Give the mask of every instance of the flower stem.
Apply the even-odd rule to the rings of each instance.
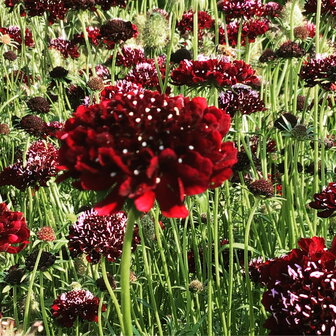
[[[128,214],[128,220],[126,226],[126,230],[124,238],[122,254],[121,263],[121,306],[123,318],[124,326],[124,335],[128,336],[133,335],[133,331],[131,313],[131,306],[130,283],[131,254],[134,226],[137,215],[135,208],[131,208]]]

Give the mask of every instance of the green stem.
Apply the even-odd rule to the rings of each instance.
[[[43,272],[40,272],[39,281],[40,279],[40,300],[42,316],[43,320],[43,324],[45,329],[46,335],[49,336],[50,334],[49,326],[48,321],[48,317],[47,317],[45,305],[44,300],[44,293],[43,276]]]

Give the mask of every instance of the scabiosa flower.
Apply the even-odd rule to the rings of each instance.
[[[35,115],[26,115],[20,120],[19,127],[29,133],[36,136],[40,136],[44,133],[45,127],[45,122],[39,117]]]
[[[268,289],[263,295],[262,302],[266,310],[271,314],[263,326],[270,330],[270,335],[333,335],[336,328],[336,307],[335,303],[336,273],[335,265],[336,255],[336,237],[332,243],[331,248],[327,251],[324,239],[319,237],[299,239],[299,248],[294,249],[284,256],[263,262],[259,261],[250,263],[250,271],[254,274],[253,279]]]
[[[41,141],[35,141],[29,148],[26,154],[26,159],[24,163],[22,159],[20,159],[15,163],[4,169],[0,174],[0,186],[11,185],[21,190],[31,187],[35,188],[37,190],[41,186],[46,186],[48,181],[52,176],[56,176],[56,167],[58,156],[58,151],[52,144]]]
[[[39,96],[37,97],[30,98],[27,102],[27,105],[28,107],[31,111],[44,114],[49,112],[50,110],[50,105],[47,99]]]
[[[191,52],[188,50],[184,48],[180,48],[171,54],[171,58],[170,60],[171,62],[179,64],[181,61],[186,60],[191,60],[192,58]]]
[[[233,117],[237,112],[243,114],[249,114],[257,112],[266,110],[264,102],[260,99],[260,95],[257,91],[253,90],[247,86],[241,85],[233,85],[232,90],[228,90],[220,93],[218,99],[220,108],[224,109],[228,113]]]
[[[66,58],[70,57],[73,59],[79,58],[80,54],[78,48],[78,46],[71,41],[60,38],[55,38],[57,39],[52,39],[49,43],[49,47],[50,49],[54,49],[60,52],[63,57]]]
[[[61,2],[56,0],[44,0],[40,1],[34,0],[23,0],[25,12],[26,12],[27,16],[33,17],[34,16],[42,16],[46,13],[50,24],[51,24],[58,20],[63,20],[68,10],[64,1]]]
[[[54,241],[56,238],[56,236],[54,231],[52,227],[47,226],[43,226],[45,227],[40,228],[38,232],[37,233],[37,238],[43,241],[49,241],[47,242]]]
[[[274,195],[274,188],[272,182],[268,180],[262,179],[260,179],[250,183],[248,187],[252,194],[256,196],[273,197]]]
[[[10,133],[10,129],[8,125],[6,124],[0,124],[0,135],[8,135]]]
[[[336,4],[335,0],[322,0],[321,3],[321,14],[330,14],[334,16],[336,15]],[[304,9],[306,14],[316,14],[317,6],[317,0],[306,0],[305,3]]]
[[[276,59],[276,53],[272,50],[268,48],[269,49],[265,49],[259,58],[259,61],[263,63],[267,63]]]
[[[336,90],[336,77],[335,73],[336,65],[336,55],[332,55],[327,57],[323,58],[312,59],[304,63],[302,67],[299,75],[300,79],[305,81],[307,87],[312,87],[318,84],[325,90]]]
[[[263,10],[264,11],[263,15],[269,17],[273,18],[281,16],[280,15],[283,7],[282,6],[282,5],[276,2],[275,2],[272,1],[265,4]]]
[[[56,79],[60,79],[65,78],[68,74],[68,70],[67,70],[61,66],[56,66],[56,67],[52,69],[49,73],[52,78]]]
[[[190,10],[188,12],[184,13],[181,19],[177,24],[176,28],[180,31],[181,35],[183,35],[194,32],[193,31],[193,25],[194,11]],[[203,36],[205,28],[206,29],[211,29],[214,25],[214,20],[207,12],[203,11],[198,11],[197,14],[198,22],[197,20],[198,26],[198,30],[199,38]]]
[[[95,0],[95,3],[100,6],[104,11],[108,10],[112,7],[114,7],[118,6],[122,8],[125,8],[127,4],[128,0]]]
[[[103,91],[102,91],[100,96],[101,100],[108,100],[114,98],[112,97],[118,93],[121,94],[126,94],[130,92],[135,92],[139,93],[144,91],[143,87],[139,84],[136,84],[132,82],[124,80],[117,80],[113,86],[106,86]]]
[[[295,42],[291,41],[287,41],[283,43],[276,52],[277,57],[282,58],[298,58],[304,56],[306,52],[305,51],[300,45]]]
[[[101,41],[100,29],[97,27],[88,26],[86,29],[88,35],[88,39],[91,44],[95,46],[98,46]],[[85,40],[83,32],[79,34],[76,34],[71,41],[74,45],[79,44],[85,44]]]
[[[68,328],[72,327],[77,318],[93,322],[98,322],[98,318],[99,298],[96,297],[89,291],[81,289],[77,289],[72,291],[61,294],[53,303],[51,307],[52,314],[58,323],[63,326]],[[106,307],[103,303],[102,307],[102,311],[106,311]]]
[[[9,35],[12,40],[16,42],[19,46],[21,46],[23,42],[22,40],[22,36],[20,28],[16,26],[9,26],[8,28],[2,27],[0,29],[0,33]],[[30,47],[34,47],[35,44],[32,37],[32,31],[27,28],[26,27],[24,40],[25,46]]]
[[[85,90],[81,87],[77,85],[71,84],[66,90],[66,94],[69,100],[70,104],[73,109],[76,109],[79,105],[83,104],[84,99],[86,95],[86,94]]]
[[[6,272],[6,275],[4,279],[4,281],[8,284],[13,286],[18,285],[20,284],[25,273],[25,270],[18,267],[20,266],[18,265],[19,264],[11,266]]]
[[[119,211],[127,199],[132,199],[137,209],[142,212],[150,211],[156,198],[163,214],[168,217],[186,217],[188,212],[183,202],[186,195],[194,195],[218,186],[231,176],[231,168],[236,161],[236,150],[231,142],[221,142],[230,127],[230,117],[218,108],[207,105],[206,99],[198,97],[191,100],[182,96],[173,97],[146,90],[138,92],[130,92],[124,95],[117,92],[111,99],[88,107],[80,106],[72,118],[67,121],[64,130],[59,136],[63,143],[60,152],[60,169],[67,170],[65,178],[72,176],[77,179],[77,185],[86,190],[105,190],[113,186],[115,187],[108,197],[95,208],[102,214]]]
[[[55,260],[56,260],[56,256],[46,251],[42,251],[40,259],[36,270],[45,271],[54,264]],[[39,251],[40,250],[35,250],[25,258],[25,266],[28,271],[32,271],[34,269]]]
[[[120,43],[137,36],[138,32],[137,27],[129,21],[125,21],[120,19],[113,19],[103,24],[100,28],[100,35],[103,40],[102,42],[109,48],[113,48],[115,44]]]
[[[103,78],[97,77],[92,77],[87,83],[87,85],[91,90],[96,91],[102,91],[104,88],[104,83],[102,79]]]
[[[0,203],[0,252],[7,252],[12,254],[16,254],[26,247],[29,242],[30,232],[27,226],[26,220],[21,212],[10,211],[5,203]]]
[[[45,123],[44,134],[46,136],[52,137],[56,137],[57,132],[63,129],[64,125],[64,123],[62,122],[56,121],[53,121]]]
[[[251,19],[251,20],[243,22],[241,34],[241,44],[243,47],[247,43],[253,43],[257,37],[262,35],[266,33],[269,29],[269,24],[268,20],[262,19]],[[237,45],[239,29],[239,20],[235,20],[227,24],[227,29],[228,41],[230,46],[235,46]],[[219,44],[225,44],[226,42],[225,31],[223,27],[219,27]]]
[[[314,201],[310,202],[309,206],[314,209],[320,210],[317,215],[324,218],[332,216],[336,210],[336,183],[331,181],[325,189],[323,189],[321,193],[318,193],[314,194]]]
[[[15,52],[11,51],[6,51],[8,52],[4,52],[3,57],[7,60],[11,61],[12,62],[16,60],[17,58],[17,54]]]
[[[131,69],[124,79],[126,81],[141,85],[146,88],[159,89],[159,79],[157,70],[155,64],[152,60],[148,60],[148,61],[137,64],[133,69]],[[157,64],[159,65],[162,80],[164,81],[165,69],[164,65]]]
[[[87,255],[87,260],[92,263],[98,263],[101,257],[104,256],[109,261],[116,261],[121,256],[125,231],[126,229],[127,216],[124,212],[120,212],[107,216],[101,216],[94,210],[86,211],[79,216],[77,222],[70,227],[68,239],[69,239],[68,247],[72,257],[76,257],[83,253]],[[133,239],[133,251],[140,240],[139,235],[135,231]]]
[[[132,67],[136,65],[145,61],[144,49],[138,47],[136,48],[126,46],[121,49],[121,52],[118,52],[116,60],[116,66]]]
[[[234,60],[232,63],[224,60],[212,59],[207,60],[191,61],[187,60],[181,61],[179,67],[172,71],[171,77],[174,85],[201,86],[216,86],[220,87],[227,86],[231,86],[240,83],[249,85],[257,82],[258,80],[252,67],[241,60]]]
[[[263,5],[261,0],[220,0],[217,4],[219,9],[225,14],[226,18],[230,20],[234,18],[250,18],[254,16],[262,16],[264,11]]]

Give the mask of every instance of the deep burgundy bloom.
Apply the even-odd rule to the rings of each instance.
[[[193,19],[194,15],[194,11],[190,10],[188,12],[184,13],[181,19],[177,24],[177,28],[183,36],[184,35],[193,32],[193,25],[194,21]],[[197,15],[198,21],[198,33],[201,38],[203,34],[205,29],[210,29],[212,28],[214,24],[214,20],[207,12],[203,11],[198,11]]]
[[[51,0],[23,0],[23,2],[26,14],[31,17],[36,16],[43,16],[44,13],[46,13],[48,17],[49,23],[53,23],[58,20],[63,20],[68,10],[66,7],[65,1]]]
[[[144,91],[143,87],[139,84],[135,84],[135,83],[124,80],[117,80],[114,85],[106,86],[102,92],[101,93],[101,100],[109,100],[113,98],[113,96],[117,94],[117,93],[122,94],[126,94],[129,92],[137,92],[139,93]]]
[[[56,38],[58,39],[52,39],[49,44],[49,48],[58,50],[64,58],[66,58],[70,57],[74,59],[79,58],[80,54],[78,48],[78,46],[76,45],[71,41],[60,38]]]
[[[330,14],[334,16],[336,15],[336,1],[334,0],[322,0],[321,3],[321,14]],[[317,7],[317,0],[306,0],[305,3],[304,9],[307,14],[311,14],[316,15]]]
[[[28,100],[27,103],[28,108],[32,111],[38,113],[46,114],[47,113],[50,111],[50,105],[47,99],[43,98],[44,97],[36,96],[38,97],[33,97]]]
[[[291,41],[287,41],[283,43],[276,52],[277,57],[282,58],[299,58],[305,55],[306,52],[305,51],[298,43]]]
[[[136,26],[130,22],[119,19],[113,19],[103,24],[100,28],[100,35],[104,44],[109,48],[113,48],[115,44],[120,43],[137,36],[138,35],[138,31]]]
[[[56,137],[57,132],[63,129],[64,125],[64,123],[62,122],[56,121],[53,121],[45,123],[44,131],[44,135],[47,136],[52,137]]]
[[[116,63],[116,65],[121,66],[128,67],[132,67],[136,65],[145,61],[144,49],[140,48],[136,48],[128,47],[127,46],[122,48],[121,52],[117,54]]]
[[[263,9],[264,11],[264,16],[270,17],[272,18],[281,16],[280,15],[283,7],[282,6],[282,5],[276,2],[275,2],[272,1],[265,4]]]
[[[92,263],[98,263],[103,255],[108,261],[115,262],[122,254],[122,250],[125,231],[126,229],[127,217],[124,212],[120,212],[107,216],[101,216],[94,210],[90,211],[86,211],[79,216],[77,222],[70,227],[68,239],[69,240],[68,245],[71,256],[76,257],[83,253],[87,255],[87,260]],[[136,229],[133,238],[133,244],[132,251],[140,241],[140,239]]]
[[[100,6],[103,10],[108,10],[112,7],[114,7],[118,6],[122,8],[125,8],[129,0],[95,0],[96,4]]]
[[[100,29],[97,27],[88,26],[86,29],[88,35],[88,39],[91,44],[95,46],[99,45],[99,44],[101,41]],[[78,34],[76,34],[71,41],[74,44],[85,44],[84,34],[82,33]]]
[[[259,61],[263,63],[267,63],[276,59],[276,53],[272,50],[268,48],[264,50],[259,59]]]
[[[15,163],[4,169],[0,174],[0,186],[11,185],[21,190],[31,187],[35,188],[37,190],[41,186],[46,186],[50,178],[56,175],[56,167],[58,156],[58,151],[52,144],[41,141],[33,142],[26,153],[26,159],[25,163],[21,158]]]
[[[253,280],[258,282],[268,289],[263,295],[262,302],[266,310],[271,314],[263,325],[270,330],[270,335],[334,335],[336,327],[336,299],[335,295],[336,283],[336,270],[335,266],[336,256],[336,238],[334,238],[330,249],[326,250],[324,239],[319,237],[300,239],[298,243],[300,248],[294,249],[287,255],[264,262],[255,261],[250,264],[250,271]]]
[[[248,189],[249,187],[250,192],[255,196],[272,197],[274,196],[274,189],[273,184],[270,180],[260,179],[249,184]]]
[[[9,209],[5,203],[0,203],[0,252],[7,252],[12,254],[16,254],[26,247],[29,242],[30,232],[27,226],[26,220],[21,212],[11,211]]]
[[[325,90],[336,90],[336,55],[332,55],[327,57],[323,58],[312,59],[304,63],[302,67],[299,75],[301,79],[305,81],[307,87],[312,87],[318,84]]]
[[[198,97],[191,100],[182,96],[172,97],[156,92],[139,90],[125,94],[117,93],[108,100],[104,100],[99,104],[86,107],[80,106],[72,118],[67,121],[64,130],[59,136],[63,143],[60,152],[60,169],[69,170],[64,176],[77,178],[77,186],[85,190],[106,190],[114,185],[114,189],[107,198],[95,207],[101,215],[119,211],[126,200],[131,198],[139,211],[148,212],[153,206],[156,198],[163,214],[168,217],[186,217],[188,212],[183,202],[186,195],[195,195],[220,185],[231,176],[231,168],[236,161],[236,150],[231,142],[221,142],[230,127],[230,117],[221,110],[212,106],[208,106],[205,99]]]
[[[263,5],[261,0],[219,0],[218,3],[218,9],[222,11],[225,14],[226,18],[230,20],[234,18],[250,18],[254,16],[262,16],[264,11]]]
[[[254,113],[260,111],[264,111],[266,110],[264,102],[260,98],[259,92],[253,90],[247,86],[240,85],[232,86],[232,90],[228,90],[219,94],[219,106],[232,116],[236,114],[234,113],[249,114]]]
[[[1,26],[0,30],[0,33],[9,35],[12,40],[16,42],[19,46],[21,46],[23,42],[22,40],[22,36],[20,28],[16,26],[10,26],[6,28]],[[32,31],[27,28],[25,30],[24,42],[26,47],[34,47],[35,43],[33,40],[32,35]]]
[[[332,216],[336,210],[336,183],[331,181],[325,189],[323,189],[321,193],[318,193],[314,194],[314,201],[313,201],[309,203],[310,207],[311,207],[318,210],[322,210],[324,211],[319,211],[317,215],[324,218]]]
[[[243,47],[247,43],[253,43],[257,37],[262,35],[266,33],[269,29],[269,21],[265,19],[251,19],[251,20],[243,22],[241,36],[241,44]],[[239,20],[235,20],[227,24],[227,33],[228,37],[229,45],[233,46],[237,45],[239,29]],[[219,27],[219,44],[226,44],[225,31],[223,27]]]
[[[72,327],[77,318],[93,322],[98,322],[98,316],[99,298],[94,296],[91,292],[83,289],[79,289],[64,293],[63,293],[54,301],[51,307],[52,314],[58,323],[63,326],[68,328]],[[103,303],[102,311],[106,311],[106,307]]]
[[[211,59],[206,60],[194,61],[187,60],[181,61],[179,67],[172,71],[171,77],[174,85],[201,86],[216,86],[220,87],[227,86],[231,86],[240,83],[249,85],[257,82],[258,80],[252,67],[241,60],[235,60],[231,62],[225,60]]]

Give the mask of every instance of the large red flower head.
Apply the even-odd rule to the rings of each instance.
[[[68,12],[68,8],[66,8],[65,1],[51,0],[23,0],[24,7],[27,15],[31,17],[36,16],[41,16],[45,13],[47,14],[49,22],[53,23],[58,20],[63,20]]]
[[[250,18],[254,16],[263,16],[263,5],[261,0],[219,0],[218,3],[218,9],[222,11],[225,15],[227,19],[240,18]]]
[[[95,210],[87,211],[80,215],[76,223],[70,227],[70,231],[68,237],[69,241],[68,245],[72,257],[76,257],[82,253],[87,254],[88,261],[94,263],[98,263],[102,255],[106,257],[108,261],[114,261],[121,256],[125,231],[126,229],[127,216],[124,212],[120,212],[107,216],[99,216]],[[135,231],[133,242],[133,249],[135,248],[136,244],[140,242],[140,238]]]
[[[52,39],[49,43],[49,48],[58,50],[64,58],[68,58],[69,56],[74,59],[79,58],[80,54],[78,48],[78,46],[74,44],[74,42],[60,38],[55,38],[57,39]]]
[[[320,210],[317,215],[324,218],[332,216],[335,213],[336,209],[336,184],[335,182],[331,182],[321,193],[318,193],[314,194],[314,201],[310,202],[308,205],[314,209]]]
[[[270,314],[264,326],[270,330],[270,335],[334,335],[336,328],[336,270],[335,266],[336,256],[336,236],[330,249],[326,250],[324,239],[319,237],[300,239],[298,243],[300,249],[293,249],[288,255],[264,262],[258,261],[250,264],[250,271],[254,280],[267,287],[267,291],[263,295],[262,303]]]
[[[172,71],[171,77],[174,85],[201,86],[216,86],[220,87],[227,86],[231,86],[240,83],[249,85],[259,82],[258,78],[256,77],[255,72],[250,65],[241,60],[237,60],[230,62],[225,60],[211,59],[206,60],[201,60],[195,61],[187,60],[181,61],[179,67]]]
[[[83,289],[79,289],[64,293],[63,293],[54,301],[51,307],[52,314],[58,323],[63,326],[68,328],[72,327],[77,318],[93,322],[98,322],[98,316],[99,298],[94,296],[91,292]],[[102,307],[102,311],[106,311],[106,307],[104,304]]]
[[[22,36],[20,28],[16,26],[10,26],[6,28],[1,26],[0,30],[0,33],[9,35],[11,39],[15,42],[21,47],[22,43],[23,43],[22,38]],[[30,47],[34,47],[35,43],[32,37],[32,32],[27,27],[25,30],[24,42],[25,46]]]
[[[12,254],[16,254],[26,247],[29,242],[30,232],[27,226],[26,220],[21,212],[16,212],[10,211],[5,203],[0,203],[0,252],[7,252]]]
[[[191,100],[182,96],[172,97],[156,92],[139,90],[123,94],[116,90],[116,94],[109,99],[88,107],[80,106],[71,118],[66,122],[64,130],[59,134],[62,144],[60,151],[60,169],[67,170],[65,177],[74,177],[77,181],[77,186],[85,190],[104,190],[113,189],[105,200],[95,207],[101,215],[119,211],[127,199],[132,199],[137,210],[145,212],[149,211],[157,200],[164,215],[168,217],[186,217],[188,212],[183,202],[186,195],[195,195],[220,185],[231,176],[231,168],[236,162],[236,150],[231,142],[221,142],[230,128],[230,117],[223,111],[213,106],[208,106],[205,99],[198,97]]]
[[[185,13],[184,13],[181,19],[177,24],[177,28],[180,32],[183,35],[190,32],[193,32],[193,25],[194,11],[191,10]],[[214,24],[214,20],[207,12],[203,11],[199,11],[197,12],[198,24],[198,29],[199,37],[201,37],[202,36],[205,29],[210,29],[212,28]]]

